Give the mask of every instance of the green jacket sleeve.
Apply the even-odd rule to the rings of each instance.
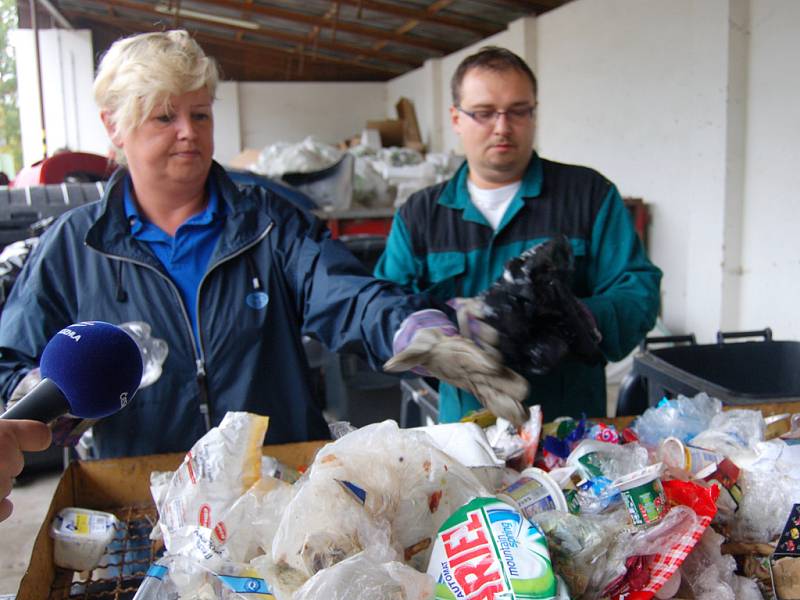
[[[649,261],[617,189],[612,186],[596,217],[588,250],[587,284],[592,295],[581,299],[594,315],[603,337],[601,349],[608,360],[614,361],[623,359],[644,337],[653,328],[658,312],[661,271]]]

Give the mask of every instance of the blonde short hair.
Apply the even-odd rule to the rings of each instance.
[[[103,57],[99,65],[93,88],[96,103],[102,111],[106,111],[117,133],[124,135],[141,125],[160,102],[168,109],[169,97],[197,90],[205,87],[213,99],[219,76],[216,62],[206,55],[196,41],[184,29],[171,31],[139,34],[120,39],[113,43]]]

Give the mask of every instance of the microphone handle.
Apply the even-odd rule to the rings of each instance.
[[[70,405],[58,386],[50,379],[44,378],[27,394],[2,414],[0,419],[25,419],[48,423],[60,416],[69,413]]]

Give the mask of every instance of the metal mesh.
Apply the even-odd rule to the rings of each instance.
[[[67,569],[56,568],[56,573],[49,596],[50,599],[104,599],[125,600],[133,598],[146,573],[149,566],[163,554],[163,543],[150,541],[149,535],[157,519],[156,507],[152,506],[138,506],[107,510],[120,519],[115,536],[95,570],[84,572],[77,572]]]

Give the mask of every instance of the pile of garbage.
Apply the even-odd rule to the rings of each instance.
[[[617,599],[675,598],[754,600],[772,596],[766,556],[743,556],[750,544],[763,548],[779,537],[800,491],[800,420],[786,415],[765,420],[758,410],[723,410],[719,401],[704,395],[663,401],[622,430],[604,423],[564,418],[543,426],[540,409],[533,407],[529,421],[519,429],[499,419],[485,429],[472,421],[404,430],[391,420],[360,428],[340,427],[340,438],[322,448],[302,475],[260,452],[269,419],[246,413],[231,413],[194,446],[176,472],[152,473],[151,489],[160,517],[152,535],[163,538],[166,553],[150,570],[135,597],[139,600],[274,597],[279,600],[336,599]]]
[[[347,154],[353,157],[352,172],[347,172],[351,182],[352,196],[340,195],[335,198],[313,198],[323,208],[341,210],[358,207],[373,208],[400,206],[414,191],[449,179],[464,159],[447,153],[428,153],[424,155],[418,151],[407,147],[381,148],[367,142],[342,150],[309,136],[299,143],[279,142],[265,147],[260,153],[256,162],[249,166],[250,171],[273,178],[283,178],[288,174],[308,174],[324,171],[343,161]]]

